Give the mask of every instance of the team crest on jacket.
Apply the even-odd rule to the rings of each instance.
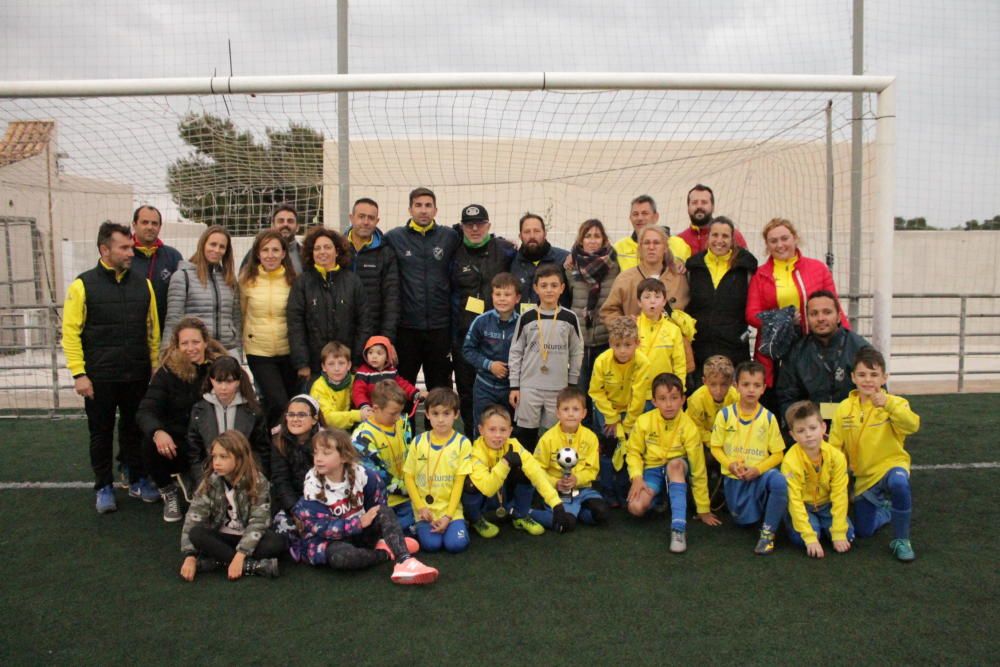
[[[435,246],[432,251],[434,258],[439,261],[443,259],[444,255],[444,249],[440,247]]]
[[[841,382],[845,379],[846,373],[844,367],[838,367],[834,373],[835,381],[837,382]]]

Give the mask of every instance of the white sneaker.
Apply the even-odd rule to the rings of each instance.
[[[687,550],[686,537],[686,531],[671,530],[670,546],[669,547],[670,552],[676,554],[683,553]]]

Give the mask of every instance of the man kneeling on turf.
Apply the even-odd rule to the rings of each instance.
[[[671,532],[670,551],[677,554],[686,551],[687,493],[687,478],[689,471],[699,519],[709,526],[720,526],[720,520],[711,512],[704,455],[699,427],[682,410],[684,399],[683,383],[673,373],[661,373],[654,378],[652,385],[654,409],[639,417],[630,436],[626,453],[626,462],[631,484],[628,499],[628,511],[635,516],[643,516],[653,505],[662,506],[664,490],[668,496],[671,512]]]
[[[509,413],[503,406],[489,405],[481,412],[479,428],[480,436],[473,445],[472,458],[472,471],[466,482],[462,498],[463,510],[472,526],[481,537],[494,538],[500,529],[484,517],[486,507],[495,507],[499,516],[512,510],[514,528],[534,535],[542,535],[545,528],[529,515],[534,490],[537,490],[547,505],[552,508],[552,528],[559,532],[571,530],[575,524],[574,517],[565,510],[558,494],[539,464],[517,439],[511,438],[512,425]]]

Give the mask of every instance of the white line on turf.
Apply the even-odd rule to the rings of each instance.
[[[37,489],[92,489],[94,485],[90,482],[80,481],[71,481],[67,482],[0,482],[0,490]],[[959,463],[913,465],[911,469],[919,471],[954,470],[964,470],[995,469],[1000,468],[1000,461],[987,462]]]

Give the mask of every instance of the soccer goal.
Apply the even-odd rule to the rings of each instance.
[[[688,226],[685,193],[698,182],[711,186],[716,196],[715,214],[732,218],[760,260],[766,256],[759,230],[774,216],[792,220],[800,230],[804,255],[831,260],[839,291],[862,294],[856,327],[888,353],[891,329],[894,110],[892,77],[850,76],[525,72],[59,81],[0,82],[0,118],[6,131],[0,151],[0,245],[0,365],[8,364],[0,391],[0,408],[78,404],[67,375],[59,366],[57,341],[52,328],[69,281],[95,261],[94,237],[102,219],[127,222],[138,203],[156,205],[164,214],[163,240],[189,255],[205,224],[223,224],[234,234],[236,251],[242,253],[278,203],[292,202],[302,223],[343,227],[351,200],[364,196],[378,201],[383,230],[405,222],[408,192],[419,184],[436,190],[441,223],[456,223],[465,204],[479,203],[488,209],[495,233],[516,239],[518,218],[528,210],[544,216],[552,244],[569,248],[582,221],[602,219],[613,241],[630,233],[629,200],[642,193],[655,197],[662,223],[676,233]],[[851,237],[851,127],[856,119],[862,126],[861,232]],[[862,94],[863,114],[853,119],[852,94]],[[4,214],[17,224],[5,238]]]

